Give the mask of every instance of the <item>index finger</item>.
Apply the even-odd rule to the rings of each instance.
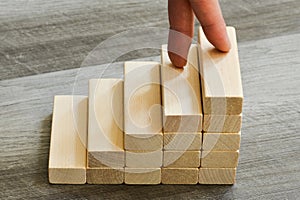
[[[226,52],[230,50],[230,43],[226,30],[226,26],[221,10],[218,0],[190,0],[190,3],[195,14],[200,23],[207,38],[216,48],[222,51]]]
[[[182,67],[186,65],[189,48],[191,44],[194,31],[194,14],[190,4],[189,0],[168,0],[168,9],[170,28],[169,32],[168,45],[168,51],[169,57],[173,64],[177,67]]]

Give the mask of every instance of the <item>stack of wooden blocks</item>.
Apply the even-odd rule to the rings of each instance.
[[[200,50],[200,68],[202,88],[202,96],[204,120],[203,121],[203,137],[201,163],[201,167],[199,170],[199,183],[208,184],[231,184],[235,182],[236,169],[238,162],[241,134],[242,114],[243,94],[237,47],[235,31],[230,26],[227,30],[231,43],[231,49],[227,56],[220,56],[216,50],[211,48],[211,44],[206,40],[202,30],[199,34]]]
[[[162,46],[162,56],[161,63],[151,62],[124,62],[124,80],[118,79],[93,79],[89,81],[89,97],[81,96],[55,96],[49,160],[49,183],[71,184],[133,184],[231,184],[235,182],[236,169],[239,155],[242,104],[243,98],[235,29],[228,26],[227,30],[231,40],[232,48],[229,53],[222,53],[214,49],[200,29],[199,34],[199,45],[192,45],[189,52],[187,65],[182,69],[173,67],[168,57],[166,44]]]

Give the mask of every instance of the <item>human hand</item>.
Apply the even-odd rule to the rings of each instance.
[[[200,23],[207,38],[215,47],[221,51],[226,52],[230,51],[230,42],[226,31],[226,27],[219,4],[218,0],[168,0],[168,9],[170,28],[168,42],[168,52],[171,62],[177,67],[182,67],[186,65],[188,52],[192,41],[194,30],[194,14],[195,14]]]

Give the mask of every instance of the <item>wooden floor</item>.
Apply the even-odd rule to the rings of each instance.
[[[107,54],[97,55],[96,63],[88,62],[83,63],[89,52],[102,42],[118,33],[127,35],[122,32],[132,28],[141,27],[146,30],[150,26],[164,29],[155,35],[148,33],[159,42],[166,40],[164,28],[168,28],[166,0],[150,1],[125,0],[107,1],[66,0],[60,1],[53,0],[47,1],[8,1],[0,0],[0,179],[0,198],[6,199],[29,198],[56,199],[55,198],[79,199],[96,198],[123,199],[252,199],[297,199],[300,194],[300,68],[300,0],[268,0],[262,1],[238,0],[234,1],[222,0],[221,4],[227,24],[237,27],[240,58],[245,100],[243,114],[242,140],[240,159],[237,175],[237,183],[233,186],[214,186],[197,185],[193,186],[171,185],[146,186],[108,185],[49,185],[47,175],[47,171],[53,96],[57,94],[87,94],[87,79],[97,78],[101,75],[112,77],[122,77],[122,63],[113,63],[107,69]],[[106,43],[105,50],[119,55],[119,50],[129,49],[145,39],[142,31],[124,40]],[[119,61],[137,58],[152,60],[159,60],[157,49],[144,49],[137,51],[133,51],[114,59]],[[103,64],[98,66],[88,66],[93,64]],[[81,65],[86,66],[78,70]]]

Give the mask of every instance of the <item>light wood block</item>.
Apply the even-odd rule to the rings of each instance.
[[[162,168],[162,172],[161,176],[162,180],[162,184],[197,184],[198,182],[198,168]]]
[[[86,173],[87,179],[87,183],[90,184],[122,184],[124,181],[124,168],[112,168],[104,167],[102,168],[87,168],[87,175]]]
[[[236,173],[236,168],[200,168],[199,171],[199,183],[202,184],[233,184],[235,183]]]
[[[87,106],[88,98],[84,96],[55,96],[54,101],[53,116],[51,134],[49,158],[49,182],[55,184],[84,184],[86,181],[86,148],[87,126]]]
[[[201,149],[202,138],[202,134],[201,132],[191,133],[171,133],[166,132],[168,133],[164,133],[164,150],[183,151],[187,150],[190,151],[200,151]]]
[[[159,63],[153,62],[125,62],[124,69],[124,117],[125,139],[125,150],[148,150],[150,151],[161,150],[163,145],[161,108],[160,75],[160,67]]]
[[[199,40],[200,46],[199,51],[200,65],[202,92],[203,110],[205,114],[230,115],[228,114],[237,115],[242,112],[243,96],[242,84],[241,77],[236,36],[235,29],[232,27],[227,27],[228,34],[231,44],[231,49],[228,53],[224,53],[219,51],[212,46],[208,41],[200,27],[199,32]]]
[[[119,79],[93,79],[89,81],[89,112],[88,135],[88,167],[105,167],[120,168],[125,166],[123,140],[123,81]]]
[[[199,73],[198,64],[197,47],[196,45],[192,45],[189,52],[188,59],[188,64],[183,68],[177,68],[172,65],[167,52],[167,45],[162,45],[162,64],[161,69],[162,91],[163,118],[164,124],[164,132],[202,132],[202,108],[200,92],[200,88]]]
[[[163,165],[164,167],[177,168],[196,168],[200,166],[200,151],[164,151],[163,160]]]
[[[128,184],[160,184],[161,182],[161,168],[150,168],[146,169],[140,168],[129,168],[125,167],[125,183]]]
[[[203,130],[205,132],[224,133],[236,133],[240,131],[241,130],[242,122],[242,114],[238,115],[204,115]]]
[[[241,134],[240,132],[238,133],[203,133],[203,144],[202,146],[203,150],[208,151],[235,151],[239,150],[240,146]]]
[[[238,163],[239,151],[202,151],[201,160],[201,167],[206,168],[233,168],[237,167]]]
[[[126,167],[135,168],[158,168],[162,166],[162,164],[163,152],[160,150],[156,150],[158,151],[126,151]]]

